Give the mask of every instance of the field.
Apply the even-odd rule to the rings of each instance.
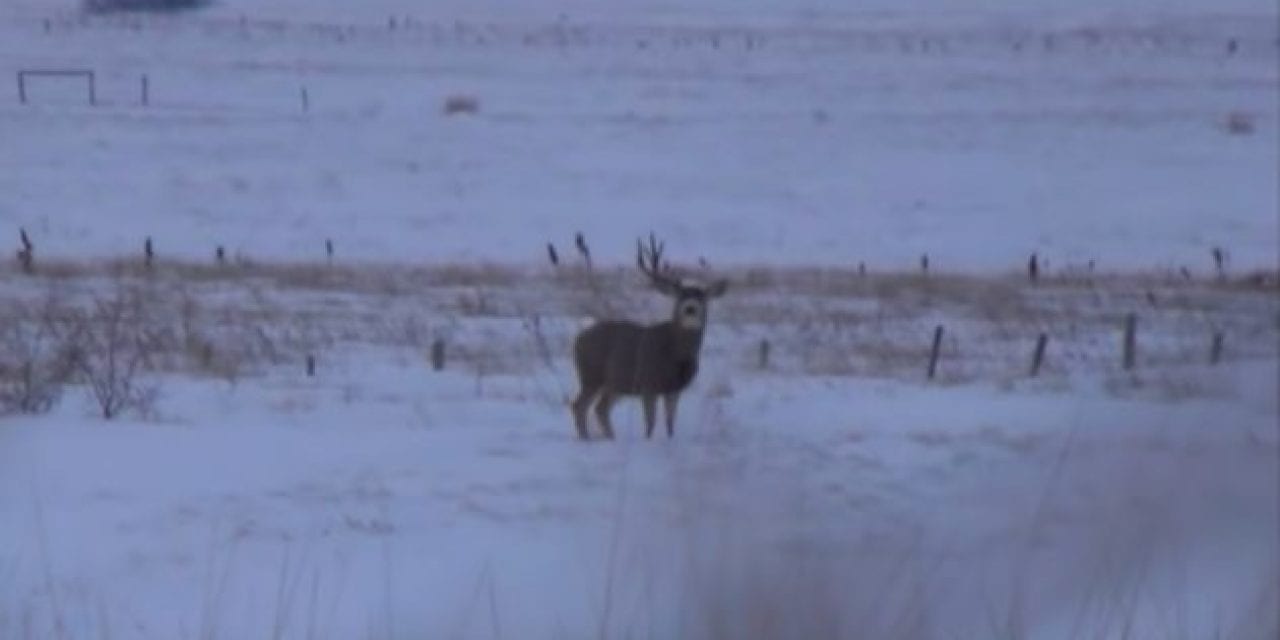
[[[0,638],[1271,638],[1280,630],[1280,430],[1280,304],[1277,300],[1277,34],[1275,7],[1253,2],[981,5],[775,3],[442,5],[223,1],[196,12],[87,14],[54,0],[22,0],[0,7],[0,76],[50,68],[94,70],[94,105],[81,78],[28,76],[24,100],[0,95],[0,234],[24,230],[34,247],[30,270],[11,260],[0,269],[0,454]],[[653,231],[666,239],[675,268],[692,277],[728,277],[731,292],[713,305],[700,376],[682,403],[675,438],[644,439],[638,402],[616,408],[617,441],[577,441],[566,404],[576,391],[569,344],[590,317],[664,318],[670,307],[634,270],[634,238]],[[1124,366],[1124,326],[1136,319],[1134,366]],[[927,377],[935,328],[943,327],[935,376]],[[1043,365],[1030,374],[1039,336],[1048,338]],[[579,231],[590,245],[590,265],[572,243]]]

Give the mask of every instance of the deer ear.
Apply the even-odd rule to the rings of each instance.
[[[723,295],[727,292],[729,285],[728,279],[720,279],[709,285],[706,289],[706,295],[710,298],[717,298]]]

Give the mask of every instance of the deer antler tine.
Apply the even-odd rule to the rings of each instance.
[[[655,234],[650,232],[647,245],[642,237],[637,239],[637,266],[650,280],[653,284],[663,291],[670,292],[678,289],[679,283],[663,272],[661,256],[664,250],[664,243],[658,241]]]

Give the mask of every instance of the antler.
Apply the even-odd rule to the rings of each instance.
[[[647,247],[641,239],[637,239],[637,266],[649,279],[654,287],[664,293],[673,295],[679,291],[680,283],[663,272],[662,255],[665,245],[657,240],[654,234],[650,233]]]

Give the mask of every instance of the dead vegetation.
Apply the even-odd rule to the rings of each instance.
[[[100,410],[103,419],[110,420],[126,411],[134,411],[146,417],[151,413],[158,388],[142,381],[143,368],[154,369],[152,358],[163,346],[159,327],[155,326],[155,317],[149,314],[146,302],[138,290],[120,289],[112,296],[95,299],[92,308],[87,311],[72,311],[69,315],[72,326],[74,361],[81,380],[90,391]]]
[[[43,413],[49,411],[60,398],[64,386],[72,379],[74,372],[74,343],[58,324],[52,322],[42,308],[15,309],[15,315],[0,328],[0,413]]]
[[[232,262],[192,263],[166,259],[148,269],[141,260],[43,260],[35,274],[23,274],[19,265],[0,284],[0,412],[36,412],[50,409],[66,384],[85,385],[107,417],[131,406],[145,406],[155,394],[135,385],[140,378],[173,371],[234,382],[272,367],[298,368],[339,344],[368,344],[411,351],[427,362],[429,347],[438,342],[447,346],[447,365],[475,373],[478,391],[492,375],[526,375],[563,365],[572,336],[586,317],[656,318],[667,312],[649,297],[633,268],[563,264],[553,268],[497,264],[267,263],[238,259]],[[732,281],[735,293],[716,308],[706,349],[709,358],[741,370],[759,371],[759,344],[766,339],[772,347],[767,375],[862,376],[923,380],[934,326],[945,325],[935,385],[988,381],[1004,385],[1026,376],[1039,334],[1047,335],[1046,357],[1038,375],[1054,388],[1073,373],[1100,372],[1119,390],[1143,386],[1123,380],[1161,381],[1187,376],[1156,375],[1159,370],[1254,358],[1275,358],[1280,315],[1273,278],[1189,280],[1177,274],[1042,276],[1034,285],[1015,275],[869,274],[853,269],[752,266],[717,270]],[[1138,377],[1120,375],[1119,339],[1124,316],[1138,316]],[[1195,385],[1161,383],[1171,397],[1195,396]]]

